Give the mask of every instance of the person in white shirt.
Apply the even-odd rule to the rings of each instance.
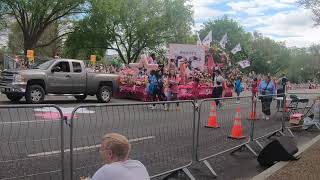
[[[127,138],[119,134],[113,133],[109,134],[106,134],[102,139],[100,150],[100,152],[102,159],[105,164],[96,172],[92,178],[92,180],[150,180],[149,175],[144,165],[140,161],[134,160],[128,160],[129,151],[131,147]]]

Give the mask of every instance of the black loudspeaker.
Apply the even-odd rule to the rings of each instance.
[[[294,155],[298,152],[298,148],[296,142],[290,137],[289,137],[284,136],[277,139],[276,139],[271,142],[266,146],[264,148],[260,153],[257,160],[261,166],[270,166],[274,165],[275,162],[282,161],[296,160],[297,159]]]

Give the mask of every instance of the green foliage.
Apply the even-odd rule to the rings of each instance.
[[[166,42],[185,42],[190,41],[189,35],[193,21],[191,7],[184,4],[187,0],[90,0],[91,7],[88,16],[78,23],[78,29],[68,39],[66,45],[68,50],[66,52],[69,56],[73,57],[78,54],[77,49],[88,51],[94,49],[101,49],[105,50],[110,49],[117,51],[121,59],[125,63],[135,62],[142,51],[147,48],[153,49]]]
[[[250,56],[250,58],[252,62],[251,70],[256,71],[254,72],[265,74],[278,75],[285,70],[288,66],[288,65],[290,58],[290,52],[284,43],[278,42],[276,42],[270,38],[264,37],[260,34],[256,33],[254,33],[254,39],[252,43],[252,47],[254,47]]]
[[[23,33],[21,29],[17,23],[13,23],[10,28],[9,39],[8,44],[9,52],[13,54],[18,54],[20,55],[24,53],[24,48],[23,43],[24,45]],[[55,54],[61,52],[62,43],[61,40],[58,40],[47,46],[35,48],[36,56],[49,57],[54,57]],[[58,36],[58,23],[54,23],[50,25],[49,25],[44,32],[38,41],[39,43],[43,44],[50,41]]]
[[[204,28],[199,32],[200,38],[202,39],[210,32],[208,31],[212,31],[214,42],[213,41],[214,46],[219,46],[220,41],[226,32],[228,35],[228,40],[229,40],[226,46],[225,52],[229,53],[231,59],[233,63],[249,58],[250,52],[251,54],[252,42],[252,37],[250,33],[246,32],[242,26],[237,22],[232,19],[231,19],[226,16],[222,17],[222,18],[214,20],[210,20],[204,24]],[[231,50],[239,43],[240,43],[242,48],[242,51],[237,53],[238,54],[234,55],[231,53],[230,54]]]
[[[15,19],[21,29],[23,33],[23,45],[25,53],[27,49],[34,49],[38,47],[42,47],[47,46],[54,42],[54,39],[48,43],[42,44],[37,44],[41,36],[50,25],[54,23],[63,18],[79,13],[81,5],[86,1],[84,0],[23,0],[0,0],[0,4],[4,6],[5,12],[2,12],[10,17]]]

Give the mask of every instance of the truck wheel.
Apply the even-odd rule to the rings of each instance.
[[[103,86],[100,86],[96,95],[97,97],[98,102],[103,103],[108,103],[111,99],[112,92],[109,86],[101,85]]]
[[[84,101],[87,97],[87,95],[76,95],[78,96],[74,96],[76,100],[80,102]]]
[[[43,88],[39,85],[29,85],[27,89],[25,98],[26,98],[27,103],[34,104],[39,104],[43,102],[44,101],[45,93]]]
[[[6,94],[7,98],[12,102],[18,102],[22,99],[23,95],[17,94]]]

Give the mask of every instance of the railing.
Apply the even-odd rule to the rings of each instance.
[[[214,175],[217,175],[207,160],[223,153],[234,152],[240,148],[247,148],[253,155],[257,156],[256,150],[250,146],[255,141],[262,149],[263,145],[258,141],[262,138],[277,133],[281,135],[287,132],[293,136],[292,127],[288,123],[289,115],[287,109],[291,104],[290,94],[286,94],[284,99],[288,99],[288,103],[273,95],[270,107],[272,116],[269,120],[260,119],[263,100],[256,99],[249,96],[241,97],[239,101],[235,98],[207,99],[199,101],[187,101],[161,102],[155,103],[155,108],[150,109],[151,103],[105,104],[83,105],[74,108],[72,113],[66,112],[61,108],[55,105],[0,105],[0,180],[9,179],[79,179],[85,177],[92,176],[97,169],[101,167],[98,150],[101,138],[104,134],[114,132],[125,135],[129,140],[132,146],[129,158],[141,161],[146,167],[152,178],[159,177],[177,171],[184,171],[190,179],[195,179],[187,168],[195,161],[204,163]],[[314,101],[319,94],[304,94],[297,94],[309,100],[306,106],[296,106],[306,111],[306,107],[312,106]],[[252,114],[254,109],[257,113],[253,118]],[[309,116],[311,109],[304,115]],[[165,106],[169,107],[168,111],[164,110]]]

